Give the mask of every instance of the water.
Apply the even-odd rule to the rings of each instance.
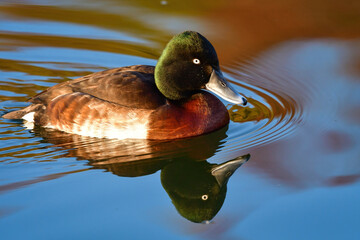
[[[258,4],[248,1],[229,2],[223,1],[100,1],[83,0],[71,1],[0,1],[0,114],[26,106],[26,100],[37,93],[58,83],[104,69],[135,64],[153,64],[172,35],[187,29],[197,30],[207,37],[216,48],[224,74],[249,100],[249,107],[243,108],[224,102],[232,119],[228,127],[207,135],[190,139],[160,142],[141,140],[120,141],[89,138],[38,128],[29,131],[21,121],[0,119],[0,239],[143,239],[147,238],[178,239],[359,239],[360,201],[360,94],[360,37],[356,27],[360,24],[359,3],[351,1],[342,3],[314,1],[280,1]],[[220,210],[209,224],[191,222],[182,211],[187,205],[192,213],[196,210],[195,203],[177,199],[170,192],[177,191],[192,196],[203,193],[202,187],[215,179],[201,180],[200,175],[207,179],[206,169],[246,154],[251,154],[250,160],[241,166],[229,179],[226,192],[219,195]],[[168,176],[178,176],[184,184],[177,185]]]

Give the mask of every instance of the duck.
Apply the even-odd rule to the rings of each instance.
[[[142,65],[136,65],[116,68],[94,73],[58,84],[47,89],[28,99],[31,105],[19,110],[7,113],[2,117],[8,119],[23,119],[37,126],[54,129],[69,133],[100,138],[165,140],[187,138],[209,133],[219,129],[229,124],[230,118],[226,107],[215,95],[231,103],[245,106],[247,102],[246,98],[237,92],[224,77],[220,69],[218,57],[214,47],[203,35],[194,31],[186,31],[174,36],[167,44],[159,58],[156,66]]]

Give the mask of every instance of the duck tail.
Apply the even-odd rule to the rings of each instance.
[[[27,119],[27,114],[32,115],[32,122],[34,118],[33,119],[34,114],[40,110],[43,109],[43,105],[41,104],[33,104],[29,106],[22,109],[10,112],[3,115],[2,117],[6,119],[24,119],[29,121],[31,119]]]

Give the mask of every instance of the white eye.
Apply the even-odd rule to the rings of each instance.
[[[202,195],[201,199],[202,197],[202,201],[203,199],[204,201],[208,199],[208,195],[204,194],[206,195]]]
[[[193,63],[196,64],[200,64],[200,60],[196,58],[194,60],[193,58]]]

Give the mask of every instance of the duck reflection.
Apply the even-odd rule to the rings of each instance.
[[[227,183],[231,175],[245,162],[249,159],[250,155],[245,155],[218,165],[219,164],[211,164],[206,161],[200,162],[186,160],[182,161],[177,161],[166,165],[161,171],[161,181],[164,188],[168,194],[177,210],[182,216],[193,222],[202,222],[211,220],[218,212],[222,206],[226,197]]]
[[[126,140],[99,139],[64,133],[59,131],[41,128],[37,128],[34,133],[39,135],[47,142],[66,150],[64,155],[74,157],[80,160],[88,160],[91,167],[95,169],[104,169],[122,177],[134,177],[152,174],[161,169],[161,183],[180,215],[193,222],[202,222],[211,220],[218,212],[224,203],[227,190],[227,183],[232,174],[244,163],[249,159],[250,155],[241,156],[221,164],[211,164],[205,160],[211,157],[218,150],[226,137],[227,127],[213,133],[195,138],[172,141]]]

